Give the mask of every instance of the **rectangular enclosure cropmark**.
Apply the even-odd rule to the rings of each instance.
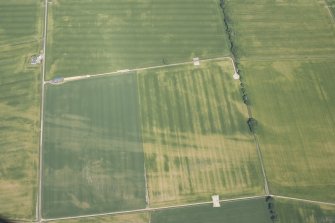
[[[132,74],[127,74],[122,76],[99,78],[68,83],[56,86],[46,85],[46,100],[44,121],[45,125],[43,149],[43,196],[42,209],[44,218],[49,218],[128,210],[145,208],[145,193],[144,160],[138,116],[138,101],[136,75]]]
[[[263,194],[262,179],[260,172],[260,164],[258,159],[254,142],[250,134],[246,123],[247,117],[247,110],[240,97],[239,82],[233,79],[234,70],[230,60],[207,62],[202,61],[200,66],[195,67],[193,64],[161,69],[155,69],[139,72],[139,85],[144,149],[150,201],[150,206],[157,206],[204,201],[210,201],[213,194],[217,194],[223,198]]]

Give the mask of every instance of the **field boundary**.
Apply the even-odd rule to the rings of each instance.
[[[179,208],[197,206],[207,204],[212,204],[212,201],[208,201],[204,202],[191,203],[187,204],[175,205],[161,207],[151,208],[138,209],[126,211],[112,212],[98,214],[86,215],[81,215],[77,216],[69,217],[46,219],[40,219],[44,222],[50,222],[60,220],[65,220],[76,219],[94,217],[108,216],[113,215],[124,214],[128,214],[146,212],[157,211],[169,209]],[[253,196],[237,198],[227,199],[223,199],[219,201],[221,202],[231,202],[243,200],[250,200],[262,198],[265,198],[265,195],[259,195],[257,196]]]
[[[141,141],[143,153],[144,162],[143,163],[144,173],[145,187],[145,191],[146,207],[148,208],[150,205],[149,189],[148,188],[147,173],[146,168],[145,155],[143,143],[144,142],[143,137],[143,130],[142,125],[140,125],[140,129],[141,135],[140,133],[141,139]],[[141,106],[141,100],[139,90],[139,86],[138,75],[136,75],[137,94],[139,107]],[[139,122],[142,123],[142,118],[141,109],[139,109],[138,116]]]
[[[254,142],[255,142],[259,159],[260,161],[262,172],[264,180],[264,188],[266,195],[270,195],[269,184],[268,182],[266,173],[265,168],[263,161],[263,158],[262,153],[260,147],[259,141],[255,133],[253,133]],[[247,104],[248,108],[248,110],[250,109],[249,107]],[[252,115],[249,117],[252,118]],[[251,114],[251,110],[250,110],[250,114]]]
[[[186,62],[175,63],[171,64],[154,66],[139,68],[129,69],[125,69],[114,71],[102,73],[94,74],[86,74],[70,77],[65,77],[62,83],[61,84],[65,83],[70,82],[87,79],[96,77],[107,76],[117,76],[127,74],[131,72],[145,71],[146,70],[164,68],[173,67],[183,65],[190,65],[194,63],[193,61],[188,61]],[[224,57],[220,57],[205,59],[199,59],[200,62],[219,61],[230,60],[233,66],[234,72],[235,70],[236,73],[237,69],[234,62],[232,57],[228,57],[226,56]],[[51,81],[44,81],[44,84],[53,84],[51,79]]]
[[[243,61],[261,61],[259,62],[266,61],[299,61],[318,60],[334,60],[335,56],[335,55],[330,55],[326,56],[299,56],[281,57],[282,56],[274,57],[275,56],[262,57],[256,56],[257,57],[250,56],[252,57],[243,57],[238,60]]]
[[[335,206],[335,203],[329,202],[325,202],[312,200],[306,199],[296,198],[287,196],[275,195],[270,195],[276,198],[278,198],[290,200],[301,201],[301,202],[310,203],[325,205],[328,205]]]

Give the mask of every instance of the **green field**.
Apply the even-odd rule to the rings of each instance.
[[[238,53],[241,59],[260,59],[283,58],[310,57],[329,57],[334,58],[335,52],[335,36],[334,21],[330,18],[328,10],[324,6],[324,1],[308,0],[283,0],[279,1],[257,0],[249,1],[235,0],[233,1],[226,1],[227,10],[234,32],[235,45],[237,45]]]
[[[275,205],[279,220],[280,223],[331,223],[335,222],[335,206],[323,205],[311,204],[307,203],[280,199],[276,199]]]
[[[24,1],[1,1],[0,4],[0,153],[0,214],[18,219],[34,219],[36,202],[39,137],[40,85],[40,73],[39,66],[34,68],[29,65],[29,59],[32,54],[38,53],[40,43],[38,39],[41,35],[41,29],[40,25],[41,11],[40,2],[31,0]]]
[[[26,0],[22,1],[18,0],[11,1],[0,1],[0,13],[1,17],[0,22],[0,40],[1,50],[12,45],[16,46],[21,45],[25,43],[33,43],[42,38],[41,34],[42,14],[42,1],[30,0]]]
[[[191,207],[182,208],[165,210],[153,212],[151,216],[151,222],[154,223],[215,223],[219,222],[236,223],[271,223],[270,216],[268,212],[266,204],[263,198],[255,200],[247,200],[243,201],[222,203],[220,208],[213,208],[211,204]]]
[[[149,218],[150,214],[145,212],[143,213],[121,214],[117,215],[106,216],[96,217],[88,217],[75,219],[65,220],[61,220],[51,221],[49,222],[56,223],[93,223],[91,222],[98,223],[103,223],[107,222],[118,223],[149,223]]]
[[[57,76],[74,76],[82,74],[99,73],[137,67],[145,67],[175,62],[187,61],[196,56],[204,58],[221,56],[229,54],[218,0],[186,0],[182,1],[176,0],[153,1],[149,0],[102,0],[93,1],[89,0],[52,0],[52,4],[48,4],[49,10],[47,58],[47,79]]]
[[[138,119],[138,100],[136,74],[125,75],[73,82],[58,86],[47,85],[46,93],[45,115],[44,119],[45,127],[43,138],[43,201],[42,206],[44,218],[50,218],[135,209],[144,208],[145,204],[144,160],[140,129]]]
[[[309,199],[335,201],[335,171],[334,159],[335,133],[334,129],[335,123],[335,98],[333,92],[335,80],[334,72],[335,60],[327,61],[309,61],[299,62],[295,61],[253,62],[244,62],[243,66],[255,116],[259,123],[257,134],[259,138],[270,185],[271,192],[275,194],[286,195]]]
[[[256,147],[246,124],[247,116],[247,110],[241,99],[239,91],[239,82],[232,79],[233,69],[231,62],[226,61],[202,63],[200,69],[191,65],[174,67],[166,69],[153,69],[139,73],[139,86],[143,137],[150,201],[151,206],[159,206],[165,204],[187,203],[197,201],[210,201],[210,195],[217,193],[225,198],[259,194],[263,194],[262,179],[260,172],[260,165],[256,151]]]
[[[259,138],[261,149],[270,186],[271,193],[317,200],[335,201],[334,191],[335,187],[335,167],[333,162],[335,155],[333,148],[335,144],[335,133],[334,129],[335,119],[333,112],[335,105],[332,90],[334,86],[335,31],[334,22],[329,11],[325,6],[325,1],[308,0],[282,1],[238,1],[226,1],[226,9],[233,32],[232,34],[234,43],[237,48],[237,53],[241,60],[240,70],[252,105],[253,113],[259,124],[256,134]]]

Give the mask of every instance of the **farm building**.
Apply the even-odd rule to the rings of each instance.
[[[33,65],[40,64],[43,59],[43,56],[41,55],[35,55],[31,57],[31,64]]]
[[[57,77],[53,79],[50,81],[52,84],[59,84],[63,82],[64,80],[64,78],[62,77]]]

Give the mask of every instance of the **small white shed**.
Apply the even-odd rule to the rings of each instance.
[[[212,197],[213,207],[221,207],[219,197],[219,195],[213,195]]]

